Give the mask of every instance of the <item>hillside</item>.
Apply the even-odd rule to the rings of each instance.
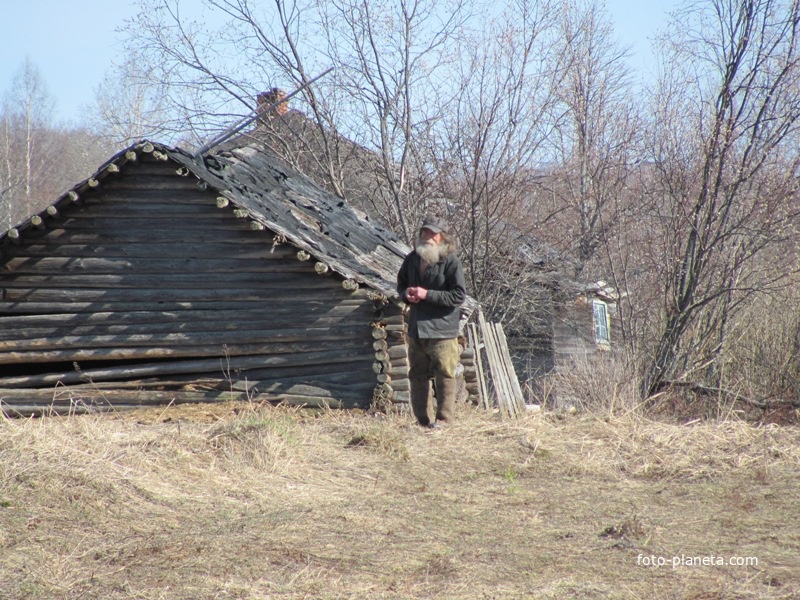
[[[376,598],[681,598],[797,598],[800,594],[800,430],[795,427],[756,427],[735,421],[681,425],[655,422],[632,416],[606,419],[586,414],[560,416],[540,412],[513,423],[462,407],[458,423],[438,435],[414,427],[409,416],[337,411],[319,412],[229,404],[162,408],[115,414],[0,422],[0,597],[7,599],[46,599]],[[756,558],[758,565],[708,565],[731,557]]]

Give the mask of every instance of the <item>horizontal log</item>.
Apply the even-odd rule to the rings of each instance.
[[[43,403],[39,404],[17,403],[5,404],[0,400],[0,414],[6,418],[21,418],[51,416],[68,416],[104,413],[119,411],[125,411],[140,408],[140,405],[120,405],[115,407],[109,406],[90,406],[58,407],[50,406]]]
[[[145,390],[117,390],[95,389],[91,387],[62,387],[48,389],[0,389],[0,404],[6,409],[16,404],[28,403],[42,406],[67,407],[81,403],[98,406],[113,406],[115,401],[142,406],[177,404],[188,402],[244,400],[248,400],[247,394],[242,392],[219,391],[215,390],[204,392]]]
[[[400,327],[404,326],[404,317],[400,314],[396,315],[386,316],[381,320],[386,324],[387,329],[391,326]]]
[[[109,381],[100,381],[83,373],[81,379],[70,382],[58,381],[58,385],[68,385],[73,389],[82,389],[87,386],[97,389],[148,389],[184,391],[191,390],[227,390],[273,392],[279,389],[292,389],[293,393],[297,392],[296,386],[308,386],[328,390],[328,396],[336,391],[339,398],[347,397],[356,389],[363,396],[364,390],[371,391],[376,384],[374,376],[371,372],[363,372],[362,366],[351,363],[295,366],[284,368],[278,367],[270,369],[237,370],[233,372],[227,369],[217,368],[215,374],[207,373],[196,375],[187,374],[137,379],[117,379]],[[43,387],[42,384],[24,386],[6,385],[6,380],[0,379],[0,387]],[[362,371],[354,377],[353,370]]]
[[[263,237],[259,240],[236,240],[229,242],[222,240],[212,240],[205,244],[199,242],[195,239],[181,243],[167,239],[162,243],[151,243],[145,246],[139,246],[121,243],[116,240],[109,240],[105,243],[97,242],[72,243],[60,238],[48,239],[39,237],[36,243],[28,243],[24,246],[10,246],[4,249],[4,255],[9,258],[45,258],[52,257],[71,258],[96,258],[100,256],[108,260],[120,259],[125,260],[170,258],[174,260],[183,259],[191,260],[224,256],[227,260],[234,261],[249,259],[276,260],[285,260],[294,256],[295,249],[285,245],[280,245],[273,248],[269,236]]]
[[[47,331],[68,330],[75,334],[84,329],[118,327],[123,334],[122,327],[138,331],[137,327],[152,326],[154,331],[162,327],[164,331],[189,330],[214,330],[208,323],[217,323],[219,331],[241,326],[245,323],[254,324],[270,322],[280,326],[302,325],[312,327],[346,322],[357,323],[366,328],[368,324],[368,308],[363,302],[357,303],[347,302],[333,305],[319,302],[305,303],[301,312],[295,303],[272,302],[267,307],[263,303],[253,304],[251,309],[231,308],[224,310],[169,310],[75,313],[29,314],[14,316],[0,316],[0,339],[10,339],[21,332],[34,332],[29,337],[47,335]]]
[[[310,281],[302,287],[298,285],[288,290],[271,287],[256,288],[252,287],[243,288],[201,289],[188,288],[183,289],[136,288],[116,289],[70,289],[66,288],[56,289],[17,288],[11,287],[5,288],[5,302],[114,302],[130,302],[135,301],[148,303],[232,301],[265,301],[277,298],[293,298],[299,303],[306,301],[312,291],[325,291],[335,295],[338,291],[335,286],[327,285],[324,279],[319,278],[317,282]]]
[[[51,243],[57,242],[71,244],[91,244],[104,245],[108,244],[123,245],[156,244],[167,246],[173,243],[177,246],[187,244],[199,244],[198,240],[208,238],[210,232],[185,231],[181,228],[172,229],[128,230],[110,231],[90,229],[80,230],[54,228],[43,231],[36,231],[26,232],[26,242]],[[271,241],[270,233],[253,231],[247,225],[246,221],[237,221],[237,227],[228,227],[225,243],[230,244],[249,244],[263,246]],[[215,238],[211,242],[215,244],[223,243]]]
[[[181,177],[175,173],[162,175],[156,175],[129,177],[124,173],[122,177],[118,177],[111,180],[104,180],[104,190],[116,192],[125,190],[138,194],[143,191],[152,192],[160,192],[167,195],[177,192],[193,192],[199,195],[204,194],[216,199],[216,193],[199,189],[195,178]]]
[[[197,218],[212,217],[216,218],[223,217],[233,218],[232,210],[226,211],[217,209],[217,197],[203,194],[199,198],[196,193],[190,191],[166,199],[161,193],[149,199],[139,197],[136,202],[132,202],[130,195],[116,193],[109,191],[104,194],[101,202],[88,206],[70,208],[65,214],[72,218],[128,218],[132,217],[157,219],[167,215],[171,218],[175,216]]]
[[[297,353],[312,352],[316,350],[330,350],[332,355],[345,346],[340,340],[324,341],[247,344],[230,344],[226,348],[218,347],[180,345],[155,347],[151,346],[115,348],[80,348],[61,350],[47,350],[16,352],[0,352],[0,364],[14,364],[105,360],[119,361],[151,359],[182,358],[196,358],[256,355],[285,354],[291,356]],[[371,346],[365,345],[365,358],[371,362]]]
[[[467,378],[471,377],[474,378],[477,376],[478,369],[473,365],[465,365],[464,363],[460,363],[464,366],[464,377]]]
[[[393,402],[400,404],[405,403],[410,403],[410,392],[405,391],[401,391],[397,390],[399,391],[395,391],[392,397]]]
[[[357,362],[350,359],[338,363],[318,364],[306,364],[301,362],[282,367],[256,368],[230,373],[233,379],[252,381],[258,381],[270,383],[291,384],[305,383],[323,386],[333,384],[339,385],[368,384],[374,385],[376,383],[375,376],[363,361]]]
[[[406,359],[408,355],[406,345],[393,345],[388,348],[388,354],[390,361]]]
[[[210,273],[219,274],[291,274],[316,275],[316,272],[282,258],[269,259],[265,257],[237,258],[132,258],[48,257],[16,257],[8,260],[5,264],[5,269],[16,276],[67,275],[73,273],[77,274],[106,275],[156,274],[168,277],[175,274],[197,275]]]
[[[404,377],[408,377],[409,369],[408,365],[397,365],[391,364],[388,372],[392,375],[393,379],[399,379]]]
[[[250,300],[207,300],[185,301],[163,301],[156,304],[149,302],[72,302],[68,301],[56,302],[0,302],[0,315],[30,315],[65,314],[70,313],[77,314],[101,312],[119,313],[136,312],[211,310],[223,312],[230,310],[247,310],[274,306],[277,303],[291,303],[296,309],[298,302],[296,297],[285,297],[270,298],[268,304],[261,298]],[[302,301],[303,307],[321,305],[332,306],[363,305],[366,299],[356,295],[340,297],[326,301],[321,298],[309,297]]]
[[[8,390],[0,389],[0,407],[4,414],[11,416],[38,414],[70,414],[102,410],[186,404],[213,403],[236,401],[245,402],[263,402],[275,404],[288,404],[298,406],[340,408],[368,404],[369,399],[365,398],[359,402],[352,400],[347,402],[328,397],[287,393],[276,394],[229,391],[208,391],[204,392],[168,391],[101,390],[61,388],[57,390]]]
[[[191,360],[180,359],[136,365],[122,364],[116,367],[90,368],[22,376],[11,376],[0,379],[0,387],[8,388],[53,386],[57,384],[73,384],[91,381],[96,382],[130,380],[138,378],[184,375],[207,375],[232,374],[239,377],[256,377],[264,379],[268,377],[284,377],[293,375],[323,375],[332,371],[354,372],[359,364],[366,370],[370,362],[364,360],[362,348],[339,348],[335,350],[325,350],[265,356],[237,356],[195,359]]]
[[[156,288],[162,293],[181,293],[185,290],[193,290],[198,293],[219,288],[235,291],[242,289],[248,294],[265,289],[272,291],[273,295],[296,294],[298,290],[336,290],[339,284],[335,279],[315,276],[297,271],[275,271],[268,274],[251,272],[218,272],[209,277],[208,274],[162,273],[143,274],[131,273],[96,274],[80,272],[52,275],[9,274],[3,277],[2,285],[9,299],[24,298],[24,294],[70,291],[78,293],[129,294],[128,290],[141,291]]]
[[[0,349],[42,346],[48,339],[60,343],[61,339],[76,338],[91,338],[95,346],[105,339],[119,340],[124,343],[127,338],[134,340],[156,340],[155,336],[202,335],[226,336],[225,340],[251,338],[259,331],[257,339],[269,339],[271,329],[267,329],[268,318],[232,320],[226,319],[217,321],[205,320],[191,320],[191,315],[187,314],[182,321],[167,320],[154,323],[143,323],[115,324],[111,322],[82,325],[59,324],[52,327],[38,327],[11,326],[6,319],[0,318]],[[333,329],[348,337],[363,336],[367,325],[352,316],[315,317],[309,315],[304,321],[299,317],[294,316],[284,320],[277,317],[273,322],[275,327],[280,327],[284,330],[295,329],[311,333],[302,339],[313,337],[313,331]],[[373,341],[373,350],[379,344],[386,344],[383,340]]]
[[[76,231],[95,229],[110,231],[129,226],[136,229],[145,229],[151,227],[158,229],[165,229],[171,223],[188,231],[213,230],[230,227],[240,229],[242,224],[232,211],[221,211],[210,206],[203,210],[189,210],[181,209],[180,205],[173,205],[167,210],[149,210],[149,207],[141,207],[136,213],[125,210],[109,210],[106,204],[98,206],[84,207],[80,210],[68,210],[62,214],[57,226],[61,228]]]
[[[124,163],[122,170],[122,177],[136,177],[156,175],[175,175],[176,164],[172,162],[154,161],[149,154],[141,154],[139,160],[134,163]]]
[[[44,349],[57,348],[61,349],[76,348],[82,349],[105,348],[113,353],[116,347],[126,348],[142,346],[148,347],[185,345],[201,347],[243,346],[257,344],[296,342],[313,343],[331,341],[337,341],[346,344],[356,342],[371,345],[371,340],[366,337],[366,327],[357,324],[346,322],[325,327],[302,327],[282,329],[262,329],[254,324],[248,326],[244,323],[238,330],[163,332],[143,334],[91,335],[68,335],[53,337],[36,337],[32,338],[0,341],[0,357],[6,352],[26,352]]]
[[[54,223],[53,230],[66,230],[73,234],[87,232],[102,231],[105,235],[128,231],[128,235],[138,235],[145,239],[153,232],[172,233],[177,235],[178,239],[186,239],[188,235],[207,236],[223,232],[229,233],[236,232],[247,232],[250,226],[247,220],[234,218],[235,216],[216,211],[208,213],[205,218],[198,219],[190,215],[180,221],[140,216],[132,216],[123,218],[111,217],[96,217],[91,215],[81,218],[71,213],[65,213],[60,221]]]
[[[395,392],[400,391],[408,391],[410,388],[410,381],[406,378],[392,380],[390,384],[395,391]]]
[[[263,393],[276,396],[284,395],[321,397],[339,401],[348,400],[358,402],[366,402],[371,396],[375,383],[369,382],[350,385],[345,385],[330,383],[326,384],[292,383],[277,381],[239,381],[232,386],[235,391],[246,391],[251,394],[259,394]]]

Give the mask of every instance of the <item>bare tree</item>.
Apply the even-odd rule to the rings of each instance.
[[[7,204],[7,221],[12,224],[36,204],[35,196],[46,176],[47,147],[42,138],[43,126],[52,119],[53,101],[47,92],[39,71],[30,59],[26,58],[12,78],[11,87],[4,97],[2,114],[2,138],[3,182],[0,186]]]
[[[256,96],[274,87],[301,87],[330,65],[335,73],[304,89],[301,98],[292,101],[307,112],[308,122],[280,126],[284,147],[276,135],[271,138],[277,150],[303,170],[322,177],[332,191],[346,198],[353,187],[346,181],[346,169],[372,173],[377,182],[370,200],[386,222],[408,237],[408,208],[418,201],[420,187],[412,189],[422,171],[417,157],[416,139],[436,109],[430,85],[447,56],[448,41],[460,27],[463,8],[459,2],[444,4],[432,1],[340,0],[333,2],[275,0],[269,4],[238,0],[206,0],[204,8],[228,19],[220,29],[209,32],[184,10],[179,0],[139,0],[140,13],[129,25],[130,51],[150,81],[165,91],[166,107],[175,117],[166,127],[184,135],[187,124],[198,141],[256,108]],[[353,167],[367,155],[354,149],[355,144],[370,152],[373,163]],[[285,142],[294,129],[302,129],[289,144]],[[312,122],[314,131],[310,132],[305,123]]]
[[[652,136],[652,154],[659,186],[653,201],[650,221],[658,247],[651,253],[663,283],[663,308],[657,323],[655,341],[642,380],[642,393],[648,397],[672,380],[719,382],[718,360],[725,345],[728,327],[745,301],[782,283],[788,275],[786,265],[762,260],[771,252],[776,259],[775,246],[792,240],[798,205],[796,176],[798,167],[797,133],[800,122],[800,49],[797,42],[800,11],[797,1],[763,0],[717,0],[692,6],[680,14],[672,36],[658,93]]]
[[[114,144],[125,147],[140,139],[159,137],[167,133],[163,125],[167,116],[164,107],[164,90],[154,85],[150,76],[135,59],[128,58],[125,62],[114,67],[95,90],[95,100],[93,108],[94,120],[98,133]]]
[[[625,209],[624,192],[637,157],[637,138],[640,127],[637,104],[634,99],[626,51],[615,41],[611,24],[599,3],[594,0],[571,0],[562,5],[558,26],[560,51],[565,60],[564,73],[557,90],[561,119],[556,131],[559,140],[555,148],[560,160],[551,189],[557,203],[550,214],[543,215],[545,225],[560,223],[559,233],[569,233],[566,239],[571,241],[569,249],[583,266],[590,261],[613,235]]]
[[[511,328],[525,329],[524,322],[533,316],[528,283],[536,274],[525,254],[531,225],[531,195],[537,184],[537,163],[552,155],[548,142],[554,127],[555,90],[564,66],[553,42],[554,12],[549,2],[516,2],[457,47],[461,56],[452,101],[434,129],[433,151],[441,197],[447,200],[446,210],[458,227],[463,248],[462,254],[470,288],[491,315]]]
[[[424,176],[425,170],[422,152],[431,123],[440,116],[441,102],[436,83],[442,80],[445,69],[454,58],[448,46],[454,44],[468,16],[461,0],[445,4],[429,0],[337,0],[324,5],[329,7],[321,15],[330,55],[339,72],[338,81],[347,97],[357,108],[358,126],[353,123],[348,129],[379,156],[378,175],[385,185],[376,187],[378,208],[389,224],[410,242],[421,212],[425,210],[429,182]]]
[[[26,60],[15,75],[0,110],[0,229],[9,229],[25,218],[46,207],[70,184],[82,180],[106,158],[109,148],[86,130],[61,127],[54,123],[53,114],[54,101],[50,96],[36,66],[30,60]]]

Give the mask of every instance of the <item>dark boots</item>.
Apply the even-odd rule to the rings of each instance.
[[[436,398],[437,402],[436,419],[445,423],[450,422],[454,419],[457,389],[457,380],[454,378],[448,378],[440,376],[436,378]]]

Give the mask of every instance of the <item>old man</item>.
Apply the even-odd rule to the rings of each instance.
[[[456,245],[443,220],[435,216],[426,216],[422,223],[414,250],[406,256],[398,274],[398,292],[403,300],[410,305],[407,336],[409,362],[410,396],[413,412],[420,425],[427,428],[436,428],[453,420],[457,388],[456,371],[459,360],[458,336],[461,305],[466,299],[465,279],[462,264],[456,252]],[[437,400],[435,411],[430,401],[430,377],[434,380]]]

